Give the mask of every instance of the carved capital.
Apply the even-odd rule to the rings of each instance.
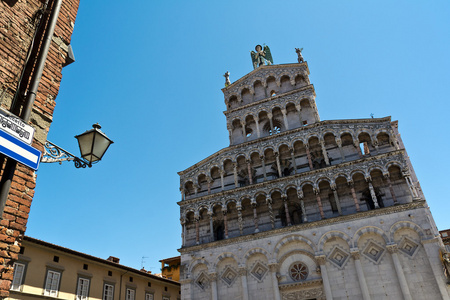
[[[354,260],[359,260],[360,258],[360,253],[358,249],[351,249],[351,255]]]
[[[390,244],[392,245],[387,245],[386,247],[389,252],[389,253],[394,254],[392,253],[396,253],[398,252],[398,248],[397,244]]]
[[[239,273],[239,275],[244,276],[248,275],[247,274],[247,270],[246,267],[239,267],[238,271]]]
[[[217,277],[217,273],[215,272],[207,274],[209,275],[210,282],[211,281],[216,281],[218,276]]]
[[[278,263],[271,263],[268,265],[271,272],[277,272],[279,267]]]
[[[325,265],[326,261],[326,256],[324,255],[319,255],[321,256],[317,256],[315,257],[319,265]]]

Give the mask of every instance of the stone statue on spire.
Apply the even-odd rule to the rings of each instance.
[[[295,48],[296,52],[298,56],[298,63],[300,63],[304,62],[303,55],[302,57],[301,51],[304,49],[302,48]]]

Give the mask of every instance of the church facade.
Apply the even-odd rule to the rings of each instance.
[[[364,119],[332,120],[321,121],[316,104],[314,86],[310,83],[308,66],[301,56],[301,50],[297,49],[298,63],[275,65],[256,64],[253,71],[232,83],[227,79],[223,92],[227,109],[225,113],[231,146],[219,151],[179,173],[182,199],[179,203],[182,228],[181,279],[182,300],[228,299],[257,300],[282,299],[449,299],[446,279],[440,256],[442,242],[398,131],[398,123],[389,117]]]

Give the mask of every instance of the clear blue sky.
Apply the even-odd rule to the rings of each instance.
[[[178,172],[228,145],[222,88],[224,84],[223,74],[229,70],[232,82],[253,70],[249,53],[256,44],[269,44],[275,64],[296,62],[295,47],[304,47],[303,55],[310,68],[310,78],[316,89],[316,100],[322,120],[376,117],[392,116],[392,120],[399,120],[399,129],[439,229],[450,228],[449,213],[450,160],[447,152],[450,147],[449,131],[450,107],[450,2],[446,1],[128,1],[95,1],[81,0],[72,41],[76,62],[63,70],[63,79],[48,140],[78,155],[77,142],[73,137],[99,122],[103,130],[114,142],[102,161],[90,169],[75,169],[72,163],[42,164],[38,172],[37,186],[26,234],[33,237],[103,258],[113,255],[121,258],[121,263],[136,268],[141,268],[141,258],[145,256],[144,268],[159,272],[159,260],[178,255],[177,249],[181,246],[181,229],[177,202],[180,198]]]

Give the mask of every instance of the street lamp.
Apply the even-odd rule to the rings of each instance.
[[[86,168],[86,166],[91,167],[93,163],[96,163],[101,160],[108,148],[113,142],[100,129],[101,127],[98,123],[93,125],[94,128],[74,137],[77,138],[81,154],[81,158],[78,157],[65,150],[49,141],[46,141],[45,146],[45,151],[41,160],[42,163],[49,163],[67,161],[73,161],[76,168]]]

